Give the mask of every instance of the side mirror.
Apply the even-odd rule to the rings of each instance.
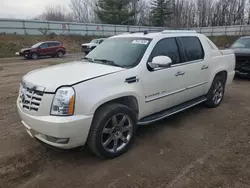
[[[225,48],[230,48],[230,46],[231,45],[227,44],[226,43]]]
[[[167,56],[157,56],[155,57],[154,57],[152,61],[149,65],[152,67],[150,68],[167,68],[171,66],[172,62],[172,60]]]

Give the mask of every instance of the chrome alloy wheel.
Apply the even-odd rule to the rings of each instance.
[[[215,105],[219,104],[221,101],[223,97],[224,91],[223,83],[220,81],[221,82],[217,82],[215,85],[215,87],[213,91],[213,99],[212,99]]]
[[[102,131],[102,136],[101,141],[102,139],[102,145],[106,151],[113,153],[119,152],[120,151],[127,146],[132,137],[133,131],[133,123],[131,119],[128,115],[122,114],[118,114],[116,115],[115,115],[107,122]]]

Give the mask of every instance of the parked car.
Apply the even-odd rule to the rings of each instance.
[[[159,33],[139,33],[118,35],[110,38],[88,55],[82,61],[59,65],[36,70],[25,75],[22,79],[19,96],[17,102],[17,108],[23,124],[29,135],[52,147],[63,149],[69,149],[87,144],[96,155],[106,158],[116,157],[128,150],[136,135],[137,125],[146,125],[157,121],[201,103],[205,103],[209,107],[214,108],[220,105],[223,99],[226,85],[231,83],[235,74],[235,57],[232,50],[220,50],[204,35],[189,31],[164,31]]]
[[[29,48],[25,48],[16,53],[16,55],[23,56],[28,59],[37,59],[40,57],[45,56],[60,57],[60,58],[64,56],[66,54],[66,50],[64,46],[60,43],[62,42],[54,41],[47,41],[45,42],[41,42],[37,43]]]
[[[240,76],[249,77],[250,79],[250,36],[246,36],[248,37],[242,37],[237,40],[236,41],[231,47],[231,49],[235,52],[236,60],[236,75]]]
[[[105,40],[105,38],[102,38],[98,39],[94,39],[89,43],[85,43],[81,45],[82,47],[82,51],[86,54],[87,54],[95,48]]]

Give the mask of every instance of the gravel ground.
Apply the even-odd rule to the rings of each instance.
[[[25,73],[38,68],[75,59],[75,56],[68,56],[62,59],[44,59],[36,61],[27,61],[16,59],[0,60],[0,184],[2,188],[13,187],[17,188],[36,187],[88,187],[129,188],[133,187],[154,188],[198,188],[202,187],[217,188],[250,188],[250,182],[250,80],[236,79],[232,85],[228,87],[222,105],[215,109],[209,109],[200,105],[152,125],[139,127],[137,134],[137,138],[134,145],[127,153],[120,157],[112,160],[103,160],[96,157],[85,147],[82,151],[58,152],[46,148],[28,136],[17,115],[15,102],[17,97],[20,80]]]

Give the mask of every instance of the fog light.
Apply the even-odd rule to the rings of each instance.
[[[69,142],[69,138],[58,138],[46,135],[46,139],[51,142],[56,143],[63,144],[67,144]]]

